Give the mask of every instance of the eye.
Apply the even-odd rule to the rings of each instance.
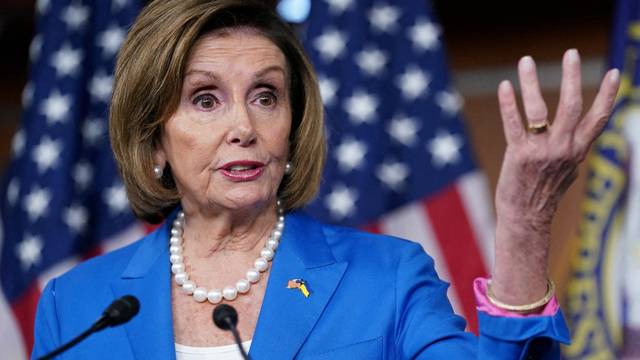
[[[276,95],[270,92],[262,92],[264,93],[260,93],[257,97],[256,100],[259,104],[260,105],[266,107],[270,107],[274,106],[277,102],[277,98]]]
[[[213,109],[218,102],[218,99],[214,96],[211,94],[206,93],[208,94],[203,94],[199,95],[193,100],[193,104],[199,106],[204,109]]]

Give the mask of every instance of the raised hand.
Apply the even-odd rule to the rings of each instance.
[[[531,57],[523,57],[518,64],[518,70],[525,115],[523,119],[518,109],[514,90],[510,82],[504,81],[499,85],[498,97],[507,146],[496,191],[497,230],[496,235],[496,260],[493,278],[493,289],[496,296],[508,304],[524,304],[541,298],[546,291],[547,263],[551,222],[560,198],[576,177],[578,165],[586,156],[592,143],[604,128],[612,109],[619,84],[619,73],[617,69],[610,70],[603,79],[598,93],[589,110],[583,115],[580,62],[578,52],[574,49],[564,52],[560,100],[553,121],[549,120],[547,107],[542,97],[536,71],[535,63]]]

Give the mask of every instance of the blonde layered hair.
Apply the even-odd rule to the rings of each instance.
[[[127,192],[132,209],[137,216],[151,223],[160,222],[181,200],[168,164],[160,181],[153,176],[153,155],[160,140],[164,123],[177,110],[188,58],[197,39],[206,33],[223,29],[232,30],[239,27],[250,28],[271,41],[282,51],[287,62],[289,78],[289,92],[292,115],[292,130],[289,138],[292,173],[284,177],[279,189],[279,195],[286,210],[302,207],[313,198],[319,186],[325,158],[325,144],[322,102],[313,68],[297,38],[289,26],[280,20],[273,10],[262,3],[250,0],[155,0],[142,11],[133,25],[120,52],[116,66],[114,89],[110,112],[110,135],[112,146]]]

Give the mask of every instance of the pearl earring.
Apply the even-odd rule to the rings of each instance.
[[[291,174],[293,170],[293,166],[291,162],[287,162],[285,166],[284,174],[286,175],[290,175]]]
[[[163,170],[165,169],[159,165],[154,165],[153,169],[154,175],[156,179],[160,179],[163,175]]]

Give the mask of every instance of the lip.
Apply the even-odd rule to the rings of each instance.
[[[236,182],[240,182],[251,181],[256,179],[260,177],[264,171],[265,167],[264,163],[256,161],[244,160],[238,161],[233,161],[226,163],[218,168],[218,171],[226,178],[232,181]],[[235,171],[229,170],[235,166],[241,166],[252,167],[251,169]]]

